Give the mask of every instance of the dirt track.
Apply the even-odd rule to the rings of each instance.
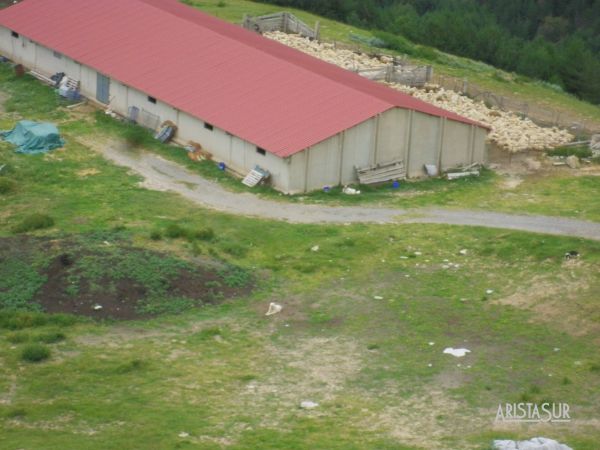
[[[180,165],[149,152],[135,152],[107,147],[100,149],[104,156],[118,165],[129,168],[146,178],[142,185],[149,189],[175,192],[200,205],[227,213],[295,223],[427,223],[474,226],[508,229],[600,240],[600,223],[589,222],[581,220],[542,216],[518,215],[503,213],[467,210],[417,209],[406,210],[390,208],[379,208],[358,206],[340,207],[295,204],[262,199],[249,193],[234,193],[189,171]]]

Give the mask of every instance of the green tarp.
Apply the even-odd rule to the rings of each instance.
[[[17,123],[13,131],[0,132],[0,137],[18,147],[15,152],[29,154],[44,153],[63,146],[64,142],[60,136],[57,128],[54,124],[36,122],[24,120]]]

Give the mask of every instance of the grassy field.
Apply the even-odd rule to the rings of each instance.
[[[416,62],[433,65],[436,74],[466,79],[483,89],[524,102],[529,102],[541,108],[547,108],[573,116],[584,122],[600,127],[600,107],[580,100],[573,96],[555,89],[543,83],[510,74],[485,64],[464,58],[446,54],[433,49],[427,49],[423,54],[433,56],[428,58],[419,57],[413,58]],[[199,8],[222,19],[232,22],[240,23],[244,14],[255,16],[281,11],[291,11],[311,27],[318,20],[321,24],[322,39],[336,41],[357,45],[349,37],[350,33],[367,38],[373,38],[373,32],[343,24],[302,11],[291,8],[244,0],[207,1],[193,0],[186,0],[185,3]],[[407,41],[412,53],[418,54],[420,46],[414,45]],[[373,50],[366,47],[366,51]]]
[[[125,136],[129,131],[94,114],[71,115],[48,89],[28,79],[14,80],[7,68],[1,68],[0,89],[6,97],[0,127],[8,129],[21,117],[59,122],[67,146],[48,155],[20,156],[4,142],[0,149],[0,234],[1,246],[28,256],[19,259],[4,251],[0,259],[0,448],[44,449],[228,448],[237,449],[489,449],[492,438],[528,438],[540,435],[555,438],[579,450],[595,450],[600,437],[596,421],[600,413],[600,305],[600,243],[487,229],[420,225],[366,225],[336,226],[294,225],[229,216],[201,209],[173,194],[141,189],[138,177],[105,161],[81,142],[107,136]],[[65,242],[76,242],[94,258],[106,246],[112,259],[93,260],[82,268],[102,267],[87,278],[101,284],[105,276],[133,279],[152,292],[161,292],[153,281],[171,268],[203,263],[238,267],[255,278],[254,290],[199,307],[169,308],[174,299],[165,294],[151,316],[128,321],[40,313],[48,256],[61,253]],[[569,402],[573,419],[571,424],[513,425],[494,422],[499,402]],[[421,185],[421,190],[440,190],[434,195],[468,197],[496,182],[488,173],[481,180],[451,188]],[[164,263],[151,258],[123,265],[130,250],[164,255]],[[446,347],[466,347],[473,352],[461,360],[441,352]],[[269,318],[264,315],[270,302],[283,304],[283,312]],[[309,411],[298,406],[307,399],[320,405]],[[574,249],[581,257],[567,262],[563,255]],[[30,245],[33,239],[48,244],[53,251]],[[73,277],[62,288],[73,292]],[[588,195],[573,186],[574,195]],[[201,166],[207,175],[213,166]],[[152,148],[166,154],[165,146]]]

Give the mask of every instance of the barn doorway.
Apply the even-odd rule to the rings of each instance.
[[[97,72],[97,86],[96,99],[100,102],[105,104],[109,104],[110,94],[110,79],[107,77]]]

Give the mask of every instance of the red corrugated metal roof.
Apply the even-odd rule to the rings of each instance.
[[[436,107],[233,25],[220,20],[173,0],[25,0],[0,12],[0,24],[125,84],[131,86],[282,157],[296,153],[393,107],[405,108],[470,124],[480,125],[458,115]]]

